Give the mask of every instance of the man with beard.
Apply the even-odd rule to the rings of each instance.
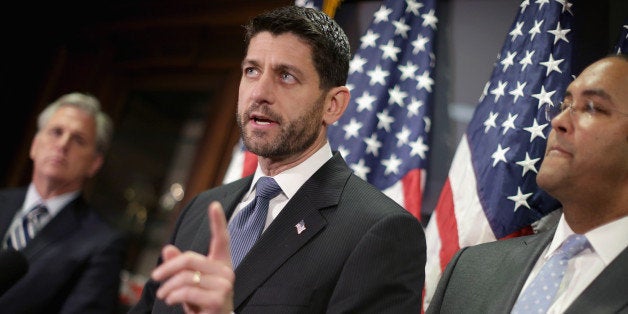
[[[420,313],[425,261],[425,236],[418,220],[382,192],[353,174],[338,152],[332,152],[326,136],[327,127],[339,119],[348,105],[350,93],[346,85],[350,56],[348,39],[340,27],[322,11],[289,5],[253,18],[246,27],[246,54],[242,63],[237,115],[242,138],[248,150],[259,156],[255,175],[204,192],[195,197],[182,211],[169,245],[165,246],[157,266],[144,288],[142,297],[131,313],[231,313]],[[248,227],[258,217],[260,231],[252,231]]]
[[[604,58],[587,67],[568,87],[562,103],[547,112],[552,128],[549,134],[545,156],[536,179],[539,186],[561,202],[562,213],[556,226],[550,230],[529,236],[492,242],[461,249],[449,262],[426,313],[626,313],[628,309],[628,286],[625,281],[628,276],[628,91],[628,57],[624,55],[612,55]],[[557,278],[554,282],[540,280],[546,273]],[[560,269],[559,265],[566,265],[566,269]],[[554,263],[562,255],[562,261]]]

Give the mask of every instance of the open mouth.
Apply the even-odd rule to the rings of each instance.
[[[261,125],[269,125],[273,122],[271,120],[267,119],[260,118],[254,117],[251,119],[255,122],[254,123]]]

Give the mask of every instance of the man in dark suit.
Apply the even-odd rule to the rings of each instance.
[[[390,198],[352,173],[340,154],[332,152],[326,136],[327,126],[338,120],[347,107],[350,96],[346,83],[350,56],[348,40],[341,28],[330,18],[319,10],[290,6],[265,13],[253,19],[246,27],[246,55],[243,61],[237,115],[242,137],[248,150],[259,156],[255,175],[204,192],[197,196],[182,211],[169,244],[164,248],[159,262],[132,313],[276,313],[420,313],[424,277],[425,237],[419,221]],[[229,253],[241,248],[238,232],[232,231],[229,239],[225,215],[229,218],[230,231],[250,202],[261,202],[255,198],[256,191],[264,189],[263,182],[277,182],[281,192],[270,200],[261,224],[266,228],[238,265],[238,255]]]
[[[562,241],[575,234],[583,235],[588,241],[583,250],[570,259],[553,298],[548,292],[541,292],[540,296],[548,298],[549,308],[541,311],[551,313],[628,313],[628,248],[628,87],[628,59],[626,55],[617,55],[604,58],[587,67],[569,86],[560,107],[550,109],[551,131],[548,138],[545,156],[537,177],[537,184],[561,202],[563,212],[557,225],[549,231],[524,237],[498,241],[461,249],[449,263],[440,280],[426,313],[510,313],[538,313],[535,302],[527,306],[525,301],[543,267],[562,250]]]
[[[61,97],[46,108],[38,117],[38,130],[33,139],[30,150],[30,156],[33,162],[32,180],[30,186],[0,191],[0,229],[3,250],[16,250],[25,256],[28,263],[28,271],[0,296],[0,312],[7,313],[113,313],[117,311],[119,285],[125,250],[124,237],[100,218],[83,197],[82,190],[86,181],[98,172],[103,163],[105,152],[110,143],[112,127],[109,117],[101,111],[99,102],[94,96],[78,93],[70,93]]]

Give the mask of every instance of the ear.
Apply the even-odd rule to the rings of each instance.
[[[35,156],[36,148],[39,144],[38,143],[39,139],[38,134],[39,136],[39,132],[36,132],[32,140],[29,152],[29,158],[30,156],[31,160],[34,160]]]
[[[38,139],[34,138],[32,139],[34,140],[32,140],[29,152],[29,157],[32,159],[34,159],[35,147],[35,141]]]
[[[93,160],[88,173],[87,172],[87,177],[90,178],[94,176],[100,169],[102,166],[104,162],[104,156],[100,153],[96,153],[94,160]]]
[[[325,108],[323,114],[323,122],[325,126],[330,125],[334,123],[339,120],[342,115],[345,111],[348,105],[350,98],[350,94],[349,89],[345,86],[339,86],[331,89],[327,94],[325,104]]]

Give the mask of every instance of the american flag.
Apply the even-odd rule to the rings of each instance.
[[[295,4],[296,6],[307,7],[315,8],[320,10],[322,9],[324,0],[295,0]]]
[[[434,0],[417,1],[413,0],[390,0],[384,2],[375,13],[370,26],[360,40],[360,44],[351,61],[348,82],[352,97],[347,110],[339,121],[330,127],[328,133],[332,148],[339,151],[356,174],[383,191],[419,219],[428,158],[433,91],[433,72],[436,58],[432,52],[437,25]]]
[[[624,53],[622,54],[624,54],[628,53],[628,19],[626,19],[623,24],[620,30],[620,35],[617,43],[615,47],[614,48],[614,52],[618,54]]]
[[[223,179],[223,184],[229,183],[236,180],[252,174],[255,172],[257,165],[257,156],[246,149],[241,139],[240,139],[233,149],[231,158],[230,162]]]
[[[426,229],[427,245],[427,257],[424,308],[429,304],[442,270],[459,248],[532,232],[531,224],[560,207],[560,203],[538,188],[536,181],[536,174],[543,159],[547,136],[551,127],[544,114],[545,107],[557,105],[561,101],[567,86],[572,80],[573,9],[572,4],[566,0],[527,0],[522,2],[496,61],[490,79],[481,95],[478,105],[457,149],[439,200]]]

